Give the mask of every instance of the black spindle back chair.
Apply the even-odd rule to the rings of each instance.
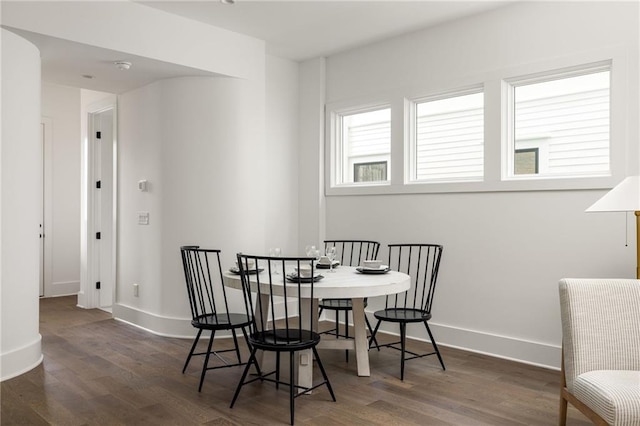
[[[369,343],[376,343],[376,347],[390,347],[401,351],[401,381],[404,377],[404,363],[408,360],[436,354],[444,371],[445,366],[434,338],[428,324],[431,314],[443,247],[436,244],[388,244],[389,254],[388,260],[390,269],[408,274],[411,278],[411,286],[406,292],[386,296],[385,309],[374,312],[374,317],[378,320],[371,339]],[[424,324],[432,344],[434,351],[429,353],[419,354],[406,350],[406,327],[408,323],[420,323]],[[378,345],[373,339],[383,321],[398,323],[400,327],[400,341],[382,345]],[[407,353],[412,356],[406,357]]]
[[[193,355],[205,355],[198,391],[201,391],[204,379],[207,371],[213,369],[243,365],[236,334],[236,329],[240,328],[248,345],[248,339],[246,328],[251,324],[251,318],[245,313],[238,313],[230,312],[227,292],[228,288],[223,285],[223,276],[220,258],[221,251],[216,249],[201,249],[197,246],[184,246],[180,248],[188,296],[190,304],[192,319],[191,323],[198,331],[182,371],[184,374]],[[212,348],[216,331],[231,331],[235,348],[215,351]],[[204,330],[210,331],[210,335],[207,350],[195,353],[201,335]],[[219,354],[227,352],[235,352],[237,362],[229,362]],[[222,364],[209,367],[210,355],[215,356]]]
[[[294,423],[294,402],[295,398],[323,385],[327,386],[333,400],[336,400],[316,347],[320,340],[320,335],[314,331],[317,318],[314,309],[314,281],[316,276],[315,259],[307,257],[274,257],[237,254],[244,297],[244,304],[247,314],[253,317],[248,338],[252,348],[250,358],[236,389],[231,405],[233,407],[243,386],[258,380],[273,382],[276,386],[285,385],[289,387],[290,410],[290,423]],[[294,353],[311,349],[324,380],[307,388],[294,383]],[[276,352],[276,370],[267,373],[261,370],[256,357],[256,350]],[[288,382],[280,378],[280,356],[282,352],[289,353],[289,377]],[[292,271],[311,265],[311,275],[307,278],[296,278]],[[258,375],[247,380],[248,371],[253,363]],[[265,269],[260,273],[251,273],[257,268]],[[252,293],[256,293],[255,302]]]
[[[336,258],[341,265],[354,266],[360,266],[363,260],[377,260],[380,243],[376,241],[364,240],[324,240],[324,246],[325,252],[331,247],[336,247]],[[324,299],[319,302],[320,315],[325,309],[335,311],[335,328],[322,332],[326,334],[334,334],[336,338],[341,337],[349,338],[349,323],[348,319],[349,311],[352,311],[352,303],[351,299]],[[340,312],[344,312],[344,329],[342,333],[340,331],[340,325],[339,316]],[[366,323],[371,336],[373,332],[370,322],[365,314]],[[345,354],[347,362],[349,358],[348,353],[346,349]],[[367,306],[367,300],[365,297],[364,303],[365,309]]]

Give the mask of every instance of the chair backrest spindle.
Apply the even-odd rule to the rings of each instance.
[[[386,297],[385,308],[396,308],[415,309],[430,313],[433,301],[443,247],[436,244],[389,244],[388,262],[391,269],[411,275],[411,285],[410,289],[402,293]]]

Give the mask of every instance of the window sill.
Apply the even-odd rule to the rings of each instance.
[[[539,179],[493,181],[420,183],[400,184],[389,183],[372,185],[354,185],[326,188],[325,196],[343,196],[413,194],[448,193],[508,192],[525,191],[556,191],[602,189],[611,189],[625,177],[623,176],[605,176],[603,177],[595,177]]]

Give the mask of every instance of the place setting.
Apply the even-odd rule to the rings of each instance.
[[[389,266],[382,264],[382,261],[378,260],[363,260],[361,266],[355,268],[357,272],[363,274],[385,274],[391,270]]]
[[[310,265],[302,265],[298,268],[295,268],[294,272],[289,273],[286,275],[287,281],[292,282],[309,283],[318,281],[324,278],[316,269],[312,277],[312,269]]]
[[[245,265],[245,274],[251,275],[254,274],[258,274],[265,270],[264,269],[264,268],[259,267],[254,261],[249,261],[247,265]],[[231,267],[229,271],[234,274],[240,275],[241,273],[238,263],[236,261],[236,265]]]

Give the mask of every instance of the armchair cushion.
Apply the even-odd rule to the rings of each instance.
[[[588,406],[605,420],[609,425],[640,425],[640,387],[640,371],[618,370],[596,370],[581,374],[575,379],[573,395]]]

